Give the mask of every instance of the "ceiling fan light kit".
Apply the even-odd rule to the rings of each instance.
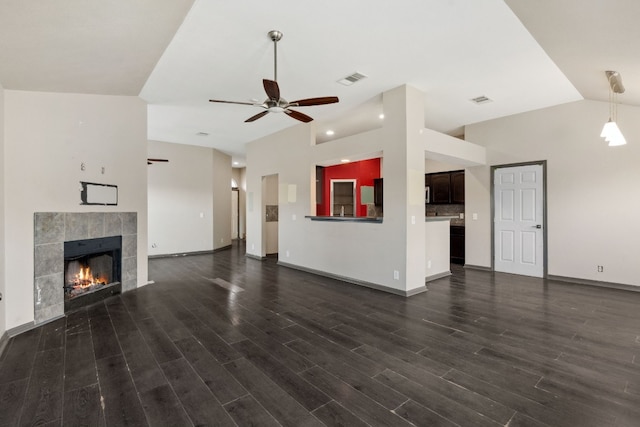
[[[225,103],[258,106],[265,110],[245,120],[245,122],[252,122],[264,116],[269,113],[284,113],[295,119],[306,123],[314,120],[309,116],[290,108],[330,104],[339,102],[338,97],[333,96],[327,97],[307,98],[289,102],[280,96],[280,90],[277,81],[277,42],[281,40],[283,33],[276,30],[268,31],[268,37],[274,42],[274,80],[263,79],[263,87],[268,97],[263,103],[257,103],[241,102],[210,99],[209,102],[220,103]]]
[[[617,94],[624,93],[625,89],[622,83],[621,77],[619,73],[615,71],[605,71],[609,85],[609,120],[604,126],[600,135],[607,142],[609,146],[618,146],[626,144],[626,140],[619,128],[616,122],[617,120]]]

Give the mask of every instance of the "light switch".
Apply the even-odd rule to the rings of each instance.
[[[414,225],[416,224],[416,218],[413,214],[411,217],[411,224]]]
[[[472,215],[472,219],[475,220],[479,219],[478,218],[478,217],[477,213],[473,213]]]

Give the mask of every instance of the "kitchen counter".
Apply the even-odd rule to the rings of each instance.
[[[432,216],[427,216],[425,217],[425,221],[429,222],[430,221],[442,221],[456,219],[460,219],[460,217],[458,216],[439,216],[436,215]]]
[[[330,216],[306,216],[304,217],[310,219],[313,221],[322,221],[345,222],[353,222],[376,223],[383,223],[383,217],[352,217]]]

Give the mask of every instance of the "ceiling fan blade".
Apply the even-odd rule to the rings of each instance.
[[[288,109],[287,110],[283,111],[291,117],[302,122],[307,123],[313,121],[313,118],[297,111]]]
[[[290,106],[306,106],[323,105],[328,104],[335,103],[339,102],[339,98],[333,96],[331,97],[323,97],[311,98],[303,99],[295,101],[289,103]]]
[[[263,84],[265,91],[269,98],[269,99],[277,101],[280,99],[280,93],[279,86],[277,82],[273,80],[263,79]]]
[[[270,112],[266,110],[265,110],[245,120],[245,122],[252,122],[264,116]]]
[[[150,162],[167,162],[170,160],[166,159],[150,158],[148,158],[147,161]]]
[[[220,103],[236,104],[245,105],[260,105],[258,104],[247,102],[242,102],[230,101],[220,100],[210,99],[209,102]]]

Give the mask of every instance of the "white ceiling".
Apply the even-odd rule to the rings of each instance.
[[[244,124],[244,120],[260,111],[256,107],[208,103],[210,98],[248,102],[265,100],[262,78],[273,78],[273,45],[266,33],[274,28],[285,34],[278,46],[278,78],[283,96],[289,100],[321,96],[339,96],[340,104],[299,108],[316,119],[317,130],[335,129],[335,138],[378,125],[382,92],[407,83],[425,92],[425,126],[456,135],[467,124],[581,99],[607,100],[606,69],[620,70],[627,91],[619,101],[640,106],[640,63],[634,54],[640,30],[635,20],[640,14],[640,2],[634,0],[406,0],[394,3],[383,0],[304,2],[297,0],[146,0],[110,2],[99,0],[68,0],[53,3],[36,0],[0,0],[0,83],[6,89],[126,95],[138,95],[149,103],[149,139],[207,146],[229,153],[242,164],[245,143],[298,123],[284,114],[270,114],[255,122]],[[338,85],[337,80],[357,71],[369,77],[349,87]],[[493,101],[477,106],[469,99],[483,95]]]

